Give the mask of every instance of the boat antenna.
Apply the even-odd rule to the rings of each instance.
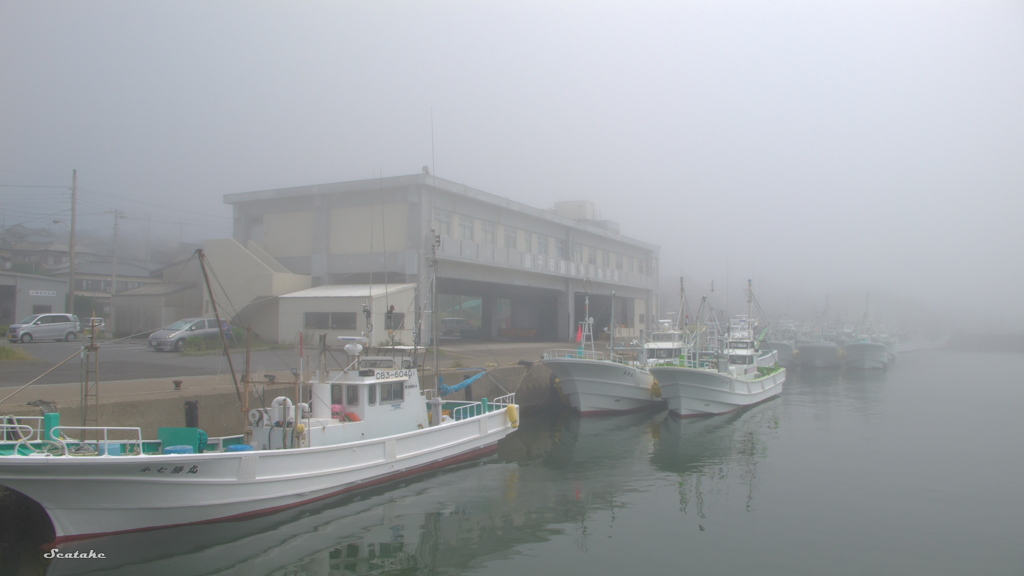
[[[680,277],[680,302],[679,309],[677,315],[677,322],[676,327],[680,330],[684,330],[685,326],[683,322],[684,318],[684,310],[685,296],[684,281],[683,277]]]
[[[379,190],[381,217],[382,225],[381,229],[382,243],[382,248],[384,267],[384,289],[385,304],[384,308],[386,311],[390,310],[389,277],[388,254],[386,246],[386,241],[387,227],[385,224],[385,208],[383,187],[382,168],[378,180],[379,186]],[[393,348],[395,344],[394,337],[394,326],[389,326],[386,321],[385,330],[388,335],[390,344]]]
[[[431,271],[430,284],[430,302],[431,342],[433,346],[433,366],[435,385],[435,394],[440,392],[441,377],[439,373],[438,354],[437,327],[437,311],[436,280],[438,264],[437,251],[441,243],[441,236],[431,227],[431,234],[432,238],[431,247],[431,256],[430,265]]]
[[[207,269],[207,260],[203,251],[200,247],[196,252],[209,297],[221,340],[224,354],[227,360],[231,374],[232,380],[240,405],[243,401],[236,374],[233,365],[225,333],[220,318],[209,277]]]
[[[615,297],[615,293],[613,290],[611,293],[611,304],[609,328],[609,353],[612,354],[614,353],[614,336],[616,325],[614,302]]]

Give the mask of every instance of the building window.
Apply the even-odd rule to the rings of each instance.
[[[390,402],[400,402],[404,401],[404,388],[405,380],[383,383],[379,384],[380,390],[380,399],[381,403]]]
[[[566,248],[564,240],[559,239],[555,241],[556,257],[560,259],[565,259],[566,255]]]
[[[642,260],[637,260],[637,272],[642,275],[644,274],[644,261]]]
[[[577,263],[583,263],[583,248],[578,245],[574,247],[574,254],[573,261]]]
[[[602,266],[606,268],[609,267],[610,263],[610,252],[608,251],[603,251],[602,254]]]
[[[306,312],[304,315],[304,328],[311,329],[325,330],[329,328],[329,313],[321,312]]]
[[[598,251],[594,248],[588,248],[588,264],[592,265],[596,265],[596,256]]]
[[[482,244],[495,245],[496,241],[495,224],[492,222],[484,221],[481,223],[482,237]]]
[[[524,246],[523,251],[527,253],[533,253],[533,234],[530,232],[524,232]]]
[[[544,256],[548,256],[548,248],[549,244],[548,237],[544,235],[538,235],[537,240],[537,253]]]
[[[474,241],[474,228],[475,224],[473,218],[460,215],[459,220],[460,236],[462,240]]]
[[[335,330],[355,330],[357,326],[356,320],[357,316],[355,312],[332,312],[330,315],[330,329]]]
[[[445,236],[451,237],[452,235],[451,214],[442,210],[434,210],[434,218],[433,227],[436,233]]]
[[[304,315],[304,328],[308,329],[323,330],[356,330],[356,312],[306,312]]]
[[[518,249],[518,230],[512,227],[506,226],[505,229],[505,248]]]
[[[616,269],[621,271],[622,269],[623,271],[623,256],[621,255],[617,255],[616,260]]]

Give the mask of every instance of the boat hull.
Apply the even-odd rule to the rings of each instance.
[[[40,457],[14,456],[0,457],[0,483],[39,502],[50,516],[58,542],[155,528],[226,520],[272,512],[480,457],[496,450],[496,443],[514,430],[504,408],[486,414],[402,434],[340,445],[298,449],[216,453],[82,457],[70,456]]]
[[[665,367],[652,367],[651,372],[658,381],[662,395],[667,402],[670,413],[678,417],[686,417],[723,414],[770,399],[781,393],[786,377],[786,369],[781,369],[765,376],[756,377],[753,375],[736,377],[729,374],[705,369],[667,366]]]
[[[771,351],[775,352],[777,361],[779,365],[785,368],[795,367],[797,364],[796,349],[793,343],[777,341],[770,341],[766,343]]]
[[[653,391],[654,377],[651,373],[645,370],[609,361],[580,358],[550,358],[542,361],[558,379],[560,388],[568,404],[582,415],[592,415],[612,413],[632,412],[657,408],[664,404],[660,397],[655,396]]]
[[[847,344],[844,348],[844,363],[847,368],[858,369],[883,369],[887,367],[889,363],[889,355],[887,347],[883,344],[879,343],[861,342]]]
[[[839,347],[831,343],[806,343],[797,345],[797,354],[799,361],[799,365],[817,368],[838,368],[842,366],[842,359]]]

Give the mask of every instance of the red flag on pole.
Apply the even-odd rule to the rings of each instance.
[[[583,338],[583,333],[582,326],[579,326],[576,338],[576,342],[581,342]]]

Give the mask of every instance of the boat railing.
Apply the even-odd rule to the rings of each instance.
[[[544,354],[544,359],[559,359],[563,358],[596,360],[603,361],[607,359],[604,353],[585,349],[580,348],[576,349],[557,349],[547,350]]]
[[[679,358],[665,360],[657,359],[657,363],[653,366],[670,366],[688,368],[717,371],[718,367],[716,362],[704,360],[698,360],[690,359],[684,356],[677,357]]]
[[[482,415],[491,412],[507,408],[510,405],[514,404],[514,393],[512,393],[489,400],[485,397],[478,402],[468,401],[453,401],[449,400],[444,402],[444,410],[449,411],[452,419],[456,421]]]
[[[60,426],[53,427],[52,434],[55,443],[62,447],[62,455],[90,456],[97,455],[101,456],[140,455],[144,453],[141,427],[104,427],[82,426]],[[80,434],[83,438],[90,435],[96,437],[96,440],[81,440],[69,438],[64,431],[73,431]]]
[[[206,446],[203,448],[203,452],[223,452],[230,446],[241,444],[245,444],[245,436],[240,434],[239,435],[235,435],[220,437],[208,437]]]
[[[490,404],[495,407],[499,409],[515,404],[515,393],[511,393],[506,395],[498,397],[492,400],[491,400]]]
[[[44,417],[38,416],[4,416],[0,418],[0,443],[13,442],[22,440],[29,441],[36,441],[43,438]]]

